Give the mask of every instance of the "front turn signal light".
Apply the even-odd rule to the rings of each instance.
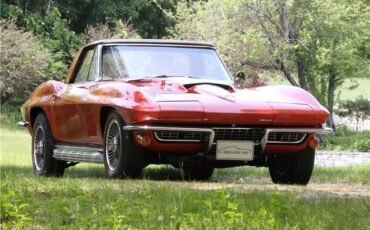
[[[319,146],[319,140],[315,137],[313,138],[309,141],[309,144],[310,148],[315,149]]]
[[[138,143],[144,146],[148,146],[150,145],[152,140],[151,139],[149,136],[145,135],[143,136],[139,134],[140,135],[136,135],[136,139]]]

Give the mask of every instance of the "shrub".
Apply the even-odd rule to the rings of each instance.
[[[356,142],[355,146],[358,151],[365,152],[369,152],[370,150],[370,140],[360,140]]]
[[[0,31],[2,35],[2,41],[0,44],[2,71],[0,84],[1,98],[1,105],[8,101],[12,100],[18,103],[24,100],[37,85],[48,78],[46,74],[49,66],[48,60],[50,56],[50,52],[41,45],[30,32],[26,32],[19,30],[13,22],[7,22],[1,19],[0,24]]]
[[[11,129],[16,128],[21,126],[17,126],[17,122],[22,121],[21,113],[19,107],[13,106],[12,106],[8,103],[5,104],[1,106],[0,115],[0,121],[1,127],[6,127]]]
[[[360,151],[370,151],[370,148],[365,146],[369,146],[370,132],[370,131],[367,131],[357,132],[349,130],[346,126],[340,124],[337,128],[337,134],[335,135],[327,135],[325,138],[324,142],[320,147],[320,149],[333,150],[354,150],[356,149]]]
[[[361,121],[366,120],[370,115],[370,101],[367,99],[361,96],[352,101],[350,100],[340,101],[338,105],[337,114],[342,117],[348,117],[352,120],[356,120],[357,124]]]
[[[13,189],[6,183],[1,183],[1,211],[0,216],[1,224],[2,228],[17,229],[21,229],[25,227],[26,223],[32,221],[25,209],[29,205],[26,203],[21,203],[21,199]]]

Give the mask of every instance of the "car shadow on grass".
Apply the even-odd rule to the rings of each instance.
[[[156,181],[168,180],[179,181],[184,180],[183,174],[180,169],[176,169],[171,166],[163,165],[165,166],[150,166],[145,168],[140,178],[138,179],[158,180]],[[107,178],[104,170],[104,166],[96,164],[79,164],[79,165],[67,168],[64,174],[64,177],[73,178]],[[32,166],[6,165],[1,165],[1,177],[5,178],[9,175],[14,175],[19,176],[30,177],[35,176],[32,169]]]
[[[213,176],[206,182],[224,182],[229,183],[242,180],[243,181],[257,181],[269,179],[265,169],[263,172],[261,169],[250,169],[245,167],[241,168],[225,169],[216,169]],[[150,165],[144,169],[142,175],[138,179],[142,179],[156,181],[187,181],[181,169],[175,168],[170,165]],[[67,168],[65,171],[64,178],[95,178],[108,179],[105,173],[103,165],[87,163],[82,163],[75,166]],[[5,178],[9,176],[35,177],[31,166],[24,165],[1,165],[1,178]]]

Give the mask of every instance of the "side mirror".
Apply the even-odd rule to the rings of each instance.
[[[236,74],[236,78],[241,80],[244,81],[245,79],[245,73],[242,71],[238,71]]]

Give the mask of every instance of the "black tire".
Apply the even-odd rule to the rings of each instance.
[[[53,157],[54,142],[51,130],[48,121],[46,117],[42,112],[36,118],[33,126],[32,141],[32,158],[33,170],[35,175],[42,176],[55,176],[59,177],[63,176],[66,166],[66,162],[58,160]]]
[[[140,149],[135,146],[133,137],[131,132],[124,131],[122,128],[125,125],[120,115],[115,112],[111,112],[108,117],[105,125],[104,132],[104,158],[105,172],[109,178],[121,178],[125,177],[134,178],[138,178],[141,174],[142,170],[144,166],[144,151]]]
[[[311,177],[314,165],[315,150],[308,148],[302,151],[297,153],[287,154],[276,154],[272,155],[269,159],[269,170],[271,178],[273,182],[279,184],[290,184],[307,185]]]
[[[207,180],[212,177],[214,170],[214,168],[209,166],[203,166],[199,167],[190,169],[184,169],[184,173],[185,179],[190,180],[197,180],[202,181]]]

